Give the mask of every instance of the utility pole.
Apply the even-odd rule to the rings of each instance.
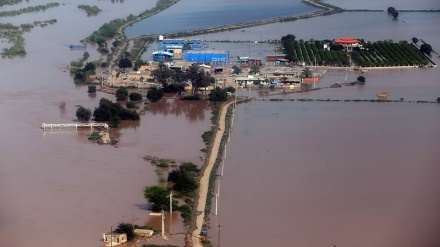
[[[171,235],[172,229],[172,190],[170,193],[170,226],[169,232]]]
[[[220,247],[220,236],[221,230],[223,225],[221,224],[219,224],[217,225],[218,229],[218,247]]]

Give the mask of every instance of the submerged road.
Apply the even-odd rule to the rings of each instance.
[[[194,247],[201,247],[203,246],[200,242],[199,234],[203,225],[205,214],[206,201],[208,192],[210,174],[217,158],[220,148],[222,138],[225,131],[225,125],[227,109],[234,101],[232,101],[222,106],[220,110],[217,126],[217,128],[212,144],[212,148],[210,153],[208,153],[208,158],[209,160],[204,171],[200,180],[199,188],[198,193],[199,198],[198,202],[196,206],[197,212],[201,212],[200,215],[196,216],[196,226],[195,230],[192,235],[192,242]]]

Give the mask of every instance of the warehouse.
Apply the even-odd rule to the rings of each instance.
[[[226,51],[216,50],[203,50],[201,51],[188,51],[185,56],[186,61],[190,62],[203,63],[226,63],[228,59],[228,55]]]

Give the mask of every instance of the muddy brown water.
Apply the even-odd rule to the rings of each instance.
[[[438,227],[439,185],[437,181],[439,158],[438,104],[420,105],[413,103],[388,104],[254,102],[239,106],[222,184],[218,221],[212,218],[209,232],[212,242],[217,241],[215,222],[222,224],[222,246],[320,246],[334,244],[338,246],[438,246],[439,241],[435,231]],[[70,51],[67,46],[82,39],[106,21],[141,11],[140,4],[119,3],[104,2],[106,10],[95,17],[87,17],[72,4],[63,5],[61,9],[51,9],[37,15],[26,15],[0,20],[17,24],[37,20],[58,19],[58,23],[26,33],[26,57],[0,60],[1,81],[0,112],[2,119],[0,134],[0,238],[4,246],[101,246],[100,238],[103,232],[123,221],[130,222],[134,214],[136,224],[147,222],[159,223],[147,217],[146,202],[142,195],[142,187],[157,183],[156,169],[142,159],[146,154],[201,164],[202,133],[210,128],[210,109],[207,103],[181,103],[168,99],[152,106],[139,123],[124,123],[119,132],[120,144],[118,148],[93,144],[87,140],[88,130],[42,132],[41,123],[63,123],[75,121],[76,106],[97,107],[100,97],[115,98],[105,94],[88,95],[85,87],[74,86],[66,68],[70,61],[81,58],[83,51]],[[299,38],[334,38],[347,35],[375,39],[424,37],[437,49],[439,43],[436,13],[411,13],[392,33],[386,16],[380,25],[375,22],[379,16],[359,14],[363,17],[344,27],[344,22],[351,14],[336,15],[286,24],[280,24],[224,33],[224,37],[256,40],[279,37],[297,29]],[[367,72],[367,86],[318,91],[302,95],[283,96],[297,98],[370,98],[382,89],[389,89],[391,99],[432,100],[440,96],[438,68],[437,70],[406,70]],[[343,80],[343,72],[327,72],[321,84],[326,85]],[[58,107],[63,100],[67,104],[63,110]],[[334,22],[334,30],[323,24]],[[257,95],[252,90],[241,95]],[[155,3],[142,1],[144,7]],[[92,58],[98,56],[91,47]]]

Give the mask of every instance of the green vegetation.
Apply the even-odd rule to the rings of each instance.
[[[45,5],[30,6],[25,8],[22,8],[18,10],[4,11],[0,11],[0,17],[7,17],[20,15],[22,14],[35,12],[44,11],[49,8],[58,7],[59,5],[59,3],[55,3],[49,3]]]
[[[387,41],[367,42],[361,41],[362,48],[354,48],[351,54],[353,65],[365,67],[377,67],[400,66],[426,66],[428,63],[425,57],[411,44],[406,41],[397,42]],[[293,35],[286,35],[281,38],[286,57],[289,61],[297,63],[305,63],[305,65],[334,66],[344,67],[350,65],[346,51],[339,45],[332,45],[332,41],[328,40],[319,41],[315,40],[311,41],[295,40]],[[330,50],[324,48],[324,44],[330,45]]]
[[[97,90],[95,85],[92,85],[88,86],[88,93],[96,93]]]
[[[420,52],[412,45],[406,41],[402,41],[398,43],[390,41],[380,41],[376,42],[371,42],[363,43],[364,49],[357,49],[353,51],[352,56],[353,61],[359,66],[366,67],[376,67],[399,66],[424,66],[428,64],[426,59],[421,52]]]
[[[124,68],[129,68],[133,67],[132,62],[130,59],[126,58],[123,58],[119,60],[118,67],[122,68],[126,69]]]
[[[422,44],[420,47],[420,51],[428,55],[428,56],[431,55],[432,49],[431,45],[426,43]]]
[[[84,106],[79,106],[77,110],[76,111],[76,117],[77,117],[79,121],[89,121],[90,117],[91,119],[92,114],[91,110],[83,107]]]
[[[211,76],[208,72],[204,73],[206,72],[200,67],[196,64],[193,64],[185,71],[186,77],[191,83],[192,85],[192,93],[193,95],[197,94],[200,88],[205,88],[211,85],[214,85],[215,81],[215,78]]]
[[[133,225],[128,223],[122,223],[124,222],[120,223],[119,223],[118,227],[115,230],[116,233],[121,233],[119,234],[125,233],[127,236],[127,240],[130,241],[134,240],[135,236],[134,229]]]
[[[166,209],[168,209],[169,205],[169,200],[168,196],[170,195],[170,190],[161,186],[146,186],[144,189],[144,197],[149,201],[147,202],[151,203],[152,209],[154,211],[160,211]]]
[[[86,11],[87,15],[89,16],[94,15],[96,15],[102,10],[100,9],[96,6],[83,5],[79,5],[78,8]]]
[[[21,3],[24,0],[0,0],[0,7],[4,6],[5,5],[13,5]]]
[[[22,24],[19,26],[15,26],[9,23],[0,23],[0,37],[6,39],[8,43],[12,43],[11,47],[7,48],[4,48],[1,54],[4,58],[6,56],[11,57],[19,55],[26,55],[25,46],[25,41],[23,35],[25,31],[30,31],[33,27],[38,26],[43,27],[49,24],[53,24],[57,22],[56,18],[48,21],[36,21],[30,24]]]
[[[168,181],[173,183],[172,189],[178,192],[182,195],[189,196],[193,196],[195,191],[198,187],[197,182],[195,178],[199,171],[198,167],[193,163],[189,162],[190,163],[184,163],[180,165],[178,169],[172,170],[168,175]]]
[[[126,106],[128,109],[132,109],[136,108],[136,103],[133,101],[128,101],[127,103],[126,101]]]
[[[164,91],[160,88],[151,88],[148,92],[146,98],[152,102],[156,102],[160,100],[163,96],[164,95]]]
[[[119,101],[123,101],[127,100],[129,93],[127,89],[123,87],[119,87],[121,88],[117,89],[115,96],[116,96],[116,100]]]
[[[107,99],[103,98],[100,100],[99,107],[95,109],[93,114],[95,122],[96,121],[116,121],[117,119],[124,120],[140,120],[140,117],[138,113],[134,111],[130,111],[124,108],[119,104],[118,103],[114,103]]]
[[[357,81],[361,83],[365,84],[366,80],[367,79],[363,76],[361,75],[357,77]]]
[[[208,98],[209,96],[209,101],[218,102],[222,102],[227,100],[228,98],[227,91],[228,93],[227,89],[222,89],[218,87],[217,87],[209,93]]]
[[[93,142],[98,142],[101,138],[101,134],[100,136],[99,132],[95,131],[88,136],[88,140],[95,141]]]
[[[393,16],[395,20],[396,18],[397,20],[398,15],[399,17],[399,12],[393,7],[388,7],[387,12],[389,14]]]
[[[242,69],[239,67],[235,65],[232,67],[233,72],[231,73],[235,74],[238,74],[242,73]]]
[[[132,101],[141,101],[142,99],[142,95],[139,93],[133,92],[129,94],[129,99]]]

